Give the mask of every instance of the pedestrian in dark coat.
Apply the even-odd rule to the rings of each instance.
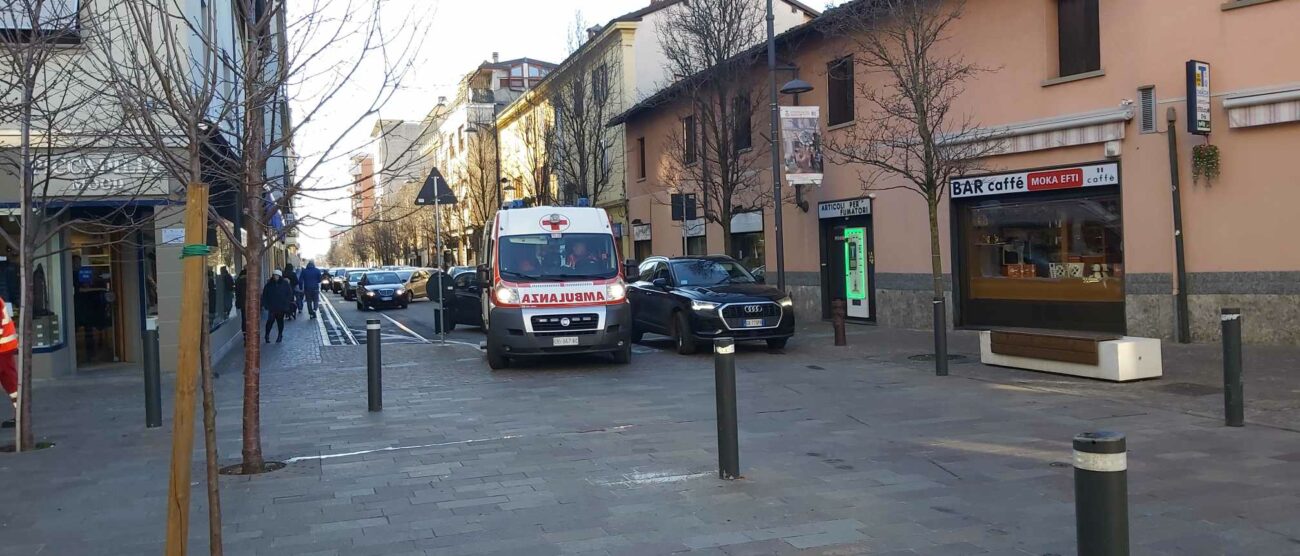
[[[261,300],[262,308],[268,312],[268,320],[265,327],[265,341],[269,343],[272,324],[277,326],[277,343],[281,342],[283,338],[284,319],[294,308],[294,293],[289,283],[283,276],[283,271],[276,269],[264,287]]]
[[[318,306],[321,283],[323,276],[322,271],[315,266],[313,261],[309,261],[306,266],[300,273],[299,280],[310,318],[315,319]]]
[[[245,302],[248,295],[246,269],[241,269],[237,277],[234,282],[235,300],[235,304],[239,314],[241,331],[246,333],[245,312]]]

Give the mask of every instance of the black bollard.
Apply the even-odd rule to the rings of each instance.
[[[1077,542],[1079,556],[1127,556],[1129,552],[1129,534],[1127,492],[1127,460],[1125,435],[1115,432],[1100,431],[1083,433],[1074,437],[1073,444]]]
[[[367,363],[368,385],[368,407],[370,412],[377,412],[382,410],[382,382],[381,369],[382,365],[380,331],[380,321],[376,319],[367,319]]]
[[[1231,427],[1242,427],[1244,423],[1244,396],[1242,370],[1241,310],[1237,308],[1223,308],[1221,312],[1221,322],[1224,384],[1225,424]]]
[[[935,364],[936,376],[945,376],[949,375],[948,366],[948,348],[946,334],[946,303],[943,297],[933,298],[934,318]]]
[[[734,353],[735,347],[733,338],[719,338],[714,341],[715,353],[715,383],[720,477],[725,480],[733,480],[739,477],[739,467]]]
[[[162,425],[159,343],[156,317],[147,317],[146,322],[146,328],[143,338],[144,388],[145,398],[146,428],[156,428]]]

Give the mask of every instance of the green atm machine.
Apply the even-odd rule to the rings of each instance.
[[[865,227],[844,227],[842,247],[844,256],[843,275],[847,317],[866,319],[871,317],[869,298],[870,286],[868,282],[868,256],[867,231]]]

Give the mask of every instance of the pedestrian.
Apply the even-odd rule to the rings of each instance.
[[[245,318],[245,303],[247,296],[247,274],[246,269],[241,269],[234,283],[235,297],[235,302],[239,315],[241,332],[247,334]]]
[[[313,261],[308,261],[307,265],[300,273],[299,280],[306,302],[309,315],[311,319],[315,319],[317,314],[319,299],[322,277],[322,271],[315,266]]]
[[[219,280],[219,285],[221,289],[220,301],[222,309],[221,314],[228,316],[234,299],[232,295],[235,289],[235,284],[234,277],[231,275],[227,266],[223,265],[220,269]]]
[[[7,394],[14,410],[15,419],[4,421],[3,428],[11,428],[15,425],[18,412],[18,379],[16,361],[18,347],[18,337],[14,323],[10,315],[10,309],[0,296],[0,341],[0,385]]]
[[[268,318],[265,328],[265,342],[269,343],[272,326],[274,323],[277,328],[277,343],[282,342],[285,317],[293,310],[293,291],[288,281],[283,275],[283,271],[276,269],[264,287],[262,294],[261,305],[268,313]]]
[[[282,274],[282,278],[287,281],[291,292],[291,306],[286,316],[291,320],[295,320],[301,305],[299,294],[301,290],[297,274],[294,270],[292,264],[286,264]]]

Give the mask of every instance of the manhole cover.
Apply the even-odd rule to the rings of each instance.
[[[1184,396],[1195,397],[1221,394],[1222,389],[1217,387],[1200,384],[1183,382],[1175,382],[1158,386],[1157,389],[1170,393]]]
[[[935,354],[920,354],[907,357],[909,360],[923,362],[931,362],[935,360]],[[963,355],[949,354],[946,359],[951,362],[964,361],[968,359],[968,356]]]

